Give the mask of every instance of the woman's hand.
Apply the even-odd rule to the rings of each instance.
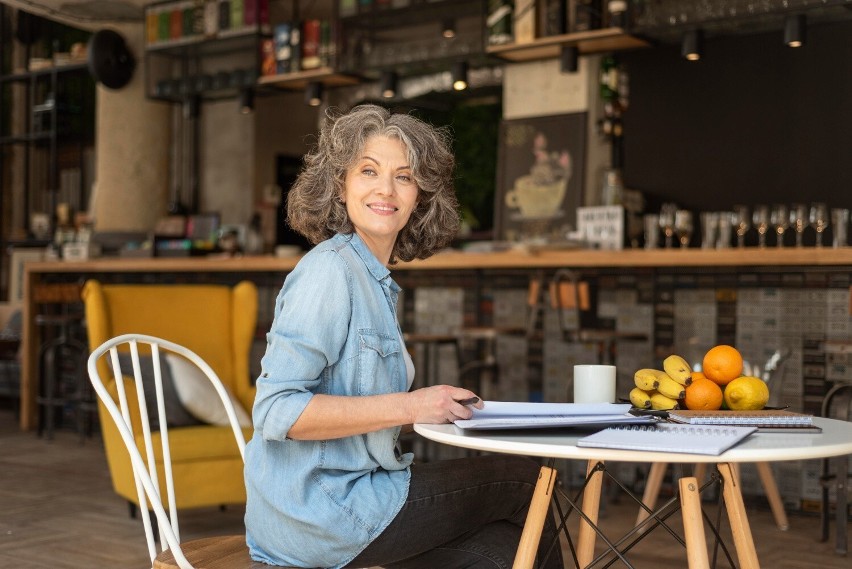
[[[473,415],[470,406],[460,404],[459,401],[477,396],[468,389],[446,385],[438,385],[415,390],[409,393],[409,412],[412,423],[450,423],[458,419],[469,419]],[[472,406],[480,409],[484,407],[481,399]]]

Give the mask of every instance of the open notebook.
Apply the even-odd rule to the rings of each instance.
[[[756,427],[708,426],[682,425],[667,423],[660,423],[655,425],[628,425],[611,427],[577,440],[577,446],[584,447],[710,455],[718,455],[737,444],[756,431]]]

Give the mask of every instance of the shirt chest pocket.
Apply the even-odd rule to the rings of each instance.
[[[360,340],[358,360],[358,389],[359,395],[370,395],[397,392],[401,390],[400,376],[401,348],[400,340],[395,337],[371,331],[359,331]]]

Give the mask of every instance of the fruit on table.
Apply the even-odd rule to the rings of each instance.
[[[672,399],[682,399],[685,395],[685,387],[681,384],[675,381],[667,374],[662,374],[658,376],[659,386],[658,384],[657,391],[661,394]]]
[[[703,358],[702,371],[707,378],[722,386],[726,385],[735,379],[741,376],[743,371],[743,358],[739,351],[734,347],[727,345],[717,345],[710,349]]]
[[[651,392],[649,395],[652,409],[657,410],[669,410],[678,408],[678,400],[666,396],[658,392]]]
[[[721,408],[723,401],[723,392],[721,387],[714,382],[702,376],[699,378],[695,378],[690,386],[686,387],[684,401],[685,408],[692,410],[717,410]]]
[[[644,368],[635,372],[634,377],[634,382],[637,388],[647,391],[655,390],[659,385],[658,374],[660,370],[656,370],[648,368]]]
[[[769,389],[765,382],[756,377],[746,376],[741,376],[729,382],[724,389],[724,401],[729,409],[734,410],[758,410],[764,408],[769,398]]]
[[[630,401],[633,406],[642,409],[647,409],[651,408],[651,401],[648,392],[638,387],[635,387],[630,391],[629,396]]]
[[[674,354],[667,357],[663,362],[663,367],[666,374],[674,381],[684,386],[688,386],[692,381],[692,370],[690,364],[682,357]]]

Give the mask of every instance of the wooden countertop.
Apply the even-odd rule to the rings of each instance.
[[[428,259],[398,264],[393,270],[499,269],[557,268],[562,267],[634,267],[791,266],[825,266],[852,265],[852,247],[840,248],[751,248],[744,249],[708,250],[693,248],[684,250],[674,249],[608,251],[579,249],[565,250],[515,250],[483,253],[479,252],[445,251]],[[161,272],[274,272],[292,270],[300,257],[247,256],[234,258],[104,258],[85,261],[56,261],[26,262],[25,271],[34,273]]]

